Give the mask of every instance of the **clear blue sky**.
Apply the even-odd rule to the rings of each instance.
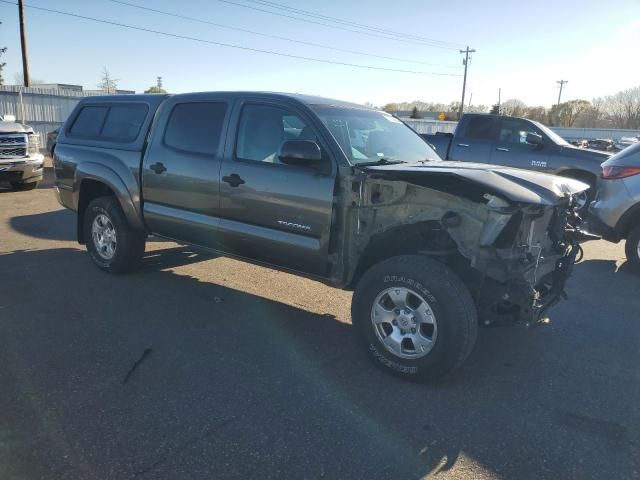
[[[468,92],[473,92],[473,104],[490,104],[496,101],[498,87],[502,87],[503,99],[518,97],[528,104],[550,105],[557,97],[556,79],[569,79],[563,98],[589,98],[640,85],[640,0],[611,1],[539,0],[534,2],[413,0],[321,1],[272,0],[279,3],[361,23],[476,48],[469,71]],[[119,80],[119,87],[141,91],[154,84],[159,74],[170,92],[243,89],[300,92],[380,105],[392,101],[420,100],[449,102],[460,98],[462,78],[377,71],[322,64],[202,44],[26,9],[31,76],[52,83],[72,83],[95,89],[104,65]],[[25,3],[183,35],[306,56],[390,68],[462,74],[459,52],[371,37],[284,18],[211,0],[126,0],[133,3],[227,25],[374,54],[455,66],[450,68],[366,57],[242,33],[140,10],[104,0],[25,0]],[[0,46],[7,46],[5,80],[11,84],[20,69],[17,7],[0,3]],[[238,3],[256,6],[247,0],[232,0]]]

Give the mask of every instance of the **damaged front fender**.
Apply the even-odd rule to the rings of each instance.
[[[483,319],[493,322],[497,318],[519,319],[529,322],[538,318],[561,296],[578,248],[577,243],[566,234],[567,224],[572,217],[571,208],[572,196],[583,188],[581,182],[531,172],[518,176],[510,170],[509,175],[523,184],[498,174],[501,179],[515,183],[510,191],[502,181],[495,185],[487,181],[487,169],[467,169],[462,175],[450,167],[433,169],[392,165],[368,168],[357,173],[352,180],[351,194],[353,198],[345,218],[350,218],[353,245],[345,257],[345,270],[352,280],[372,263],[386,256],[411,253],[419,253],[437,257],[456,271],[470,289]],[[538,192],[534,192],[528,185],[538,180]],[[479,172],[479,180],[475,181],[470,171]]]

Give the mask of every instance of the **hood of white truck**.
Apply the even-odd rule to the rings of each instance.
[[[10,122],[0,121],[0,134],[5,133],[33,133],[33,128],[27,125],[22,124],[14,122]]]
[[[589,185],[580,181],[558,176],[527,170],[485,164],[465,162],[431,161],[417,164],[402,164],[380,165],[363,167],[367,172],[390,179],[396,179],[421,184],[435,188],[442,186],[445,192],[449,187],[441,179],[454,176],[468,183],[469,190],[485,189],[487,193],[498,194],[513,202],[543,205],[555,205],[561,199],[581,192],[588,189]]]

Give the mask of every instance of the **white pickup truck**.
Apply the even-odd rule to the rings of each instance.
[[[0,121],[0,182],[9,182],[13,190],[33,190],[43,178],[43,171],[44,157],[40,152],[40,144],[39,137],[30,126],[16,122],[13,116],[5,115]]]

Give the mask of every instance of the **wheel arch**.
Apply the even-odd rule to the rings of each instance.
[[[114,196],[117,200],[132,228],[137,229],[145,229],[139,207],[139,201],[135,202],[130,190],[118,173],[106,166],[94,163],[85,163],[78,165],[75,174],[75,182],[74,201],[77,213],[77,239],[82,245],[85,241],[83,232],[84,214],[89,203],[100,196]]]
[[[398,226],[371,236],[366,245],[361,252],[350,276],[348,283],[349,289],[353,289],[365,272],[375,265],[390,258],[405,255],[422,255],[446,262],[443,259],[452,257],[464,258],[459,252],[456,243],[447,231],[443,229],[439,221],[430,220],[422,222]]]
[[[640,202],[631,207],[623,214],[618,222],[615,227],[615,231],[620,235],[620,238],[626,238],[635,225],[640,225]]]

